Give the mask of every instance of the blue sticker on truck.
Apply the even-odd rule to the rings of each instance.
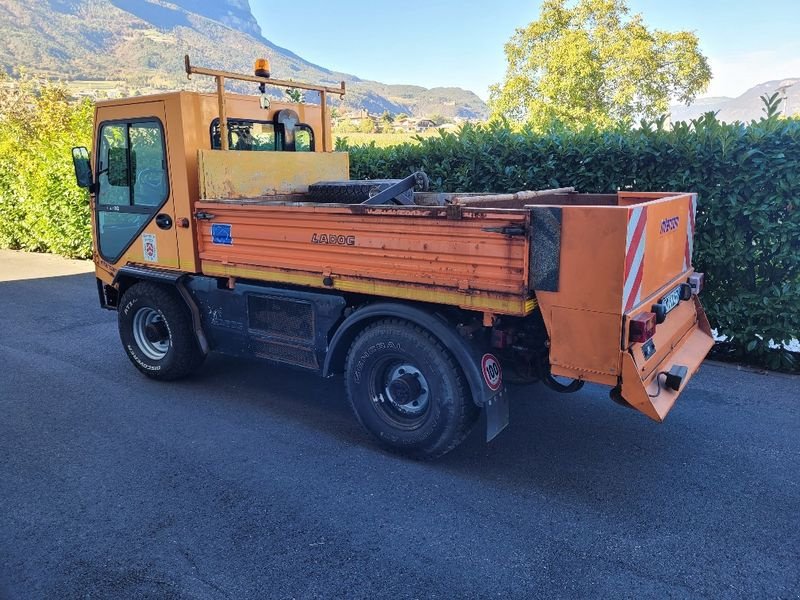
[[[232,227],[230,224],[211,224],[212,243],[218,245],[233,245],[232,235],[231,231]]]

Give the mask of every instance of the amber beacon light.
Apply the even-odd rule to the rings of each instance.
[[[255,76],[260,77],[269,78],[271,74],[270,71],[270,63],[268,59],[264,58],[256,59],[255,64],[254,70]]]

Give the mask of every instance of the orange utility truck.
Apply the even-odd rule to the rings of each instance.
[[[121,341],[133,365],[150,378],[168,381],[191,374],[211,351],[264,359],[327,377],[343,373],[348,399],[359,422],[386,447],[419,457],[437,457],[458,445],[485,410],[488,440],[508,424],[508,400],[503,379],[523,383],[540,381],[558,391],[573,392],[587,381],[609,386],[613,400],[662,422],[713,344],[710,327],[698,298],[704,280],[691,264],[697,195],[680,192],[580,194],[569,188],[508,194],[428,192],[424,173],[410,173],[406,179],[350,181],[347,153],[334,152],[326,96],[345,93],[345,86],[312,85],[271,78],[267,60],[258,60],[254,76],[195,67],[186,59],[187,74],[216,78],[216,93],[180,92],[99,102],[96,107],[93,152],[77,147],[73,152],[78,183],[90,191],[98,294],[101,306],[117,312]],[[267,85],[319,94],[320,104],[278,102],[266,94]],[[229,80],[256,84],[262,95],[236,95],[224,90]]]

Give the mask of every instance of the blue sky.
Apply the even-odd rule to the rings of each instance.
[[[538,17],[540,2],[516,0],[406,0],[388,3],[364,0],[305,0],[294,7],[283,0],[249,0],[266,38],[321,66],[388,83],[405,83],[426,86],[457,86],[473,90],[485,99],[488,95],[488,86],[502,79],[505,69],[503,46],[515,30]],[[648,26],[669,30],[687,29],[698,33],[703,51],[711,61],[714,79],[705,96],[737,96],[756,84],[767,80],[800,76],[800,0],[774,0],[770,2],[687,0],[628,0],[631,10],[642,13]]]

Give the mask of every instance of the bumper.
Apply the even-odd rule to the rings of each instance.
[[[623,353],[622,362],[622,376],[621,395],[626,402],[655,421],[662,422],[691,378],[697,371],[714,343],[709,322],[697,297],[693,296],[695,319],[691,327],[678,337],[670,341],[671,350],[654,366],[650,365],[645,369],[638,367],[634,355],[630,352]],[[674,366],[686,366],[688,373],[681,383],[679,392],[665,387],[663,374],[659,380],[659,374],[668,371]]]

